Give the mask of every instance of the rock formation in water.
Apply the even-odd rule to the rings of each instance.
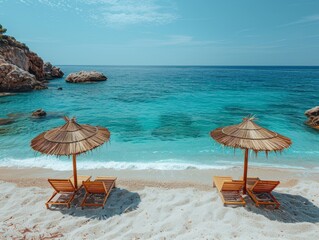
[[[306,125],[307,124],[312,127],[317,128],[319,128],[319,106],[317,106],[315,107],[310,109],[305,112],[305,114],[308,118],[308,120],[306,121]]]
[[[89,82],[106,81],[107,79],[107,77],[102,73],[94,71],[79,71],[81,72],[73,73],[69,74],[66,79],[66,82],[73,83],[82,83]]]
[[[0,125],[6,125],[10,124],[14,122],[14,120],[9,118],[0,118]]]
[[[32,117],[38,117],[36,118],[44,117],[48,114],[42,109],[39,109],[37,110],[32,113]]]
[[[52,65],[50,62],[46,62],[44,65],[45,79],[49,80],[51,79],[58,78],[62,78],[64,74],[61,70],[60,68],[53,66]]]
[[[29,50],[29,49],[25,44],[21,43],[14,38],[9,36],[0,34],[0,92],[11,92],[30,91],[36,89],[43,89],[47,87],[44,84],[43,80],[50,79],[63,76],[62,72],[59,68],[53,67],[50,63],[45,70],[44,61],[35,53]],[[1,25],[0,24],[0,29],[3,29]]]

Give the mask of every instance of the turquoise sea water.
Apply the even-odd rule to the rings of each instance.
[[[45,167],[61,170],[72,168],[68,157],[46,157],[33,151],[29,146],[31,139],[43,131],[65,124],[62,115],[75,116],[79,123],[106,126],[111,132],[111,142],[89,153],[79,157],[78,165],[80,169],[101,167],[132,168],[184,169],[189,167],[200,168],[221,168],[242,165],[243,155],[241,151],[224,148],[210,138],[209,132],[217,127],[239,123],[247,114],[255,114],[258,119],[257,123],[292,139],[293,143],[292,147],[281,154],[270,154],[268,160],[262,152],[256,157],[251,153],[250,164],[282,167],[319,169],[319,132],[309,128],[304,124],[305,118],[304,111],[319,104],[319,67],[178,67],[86,66],[60,66],[66,75],[72,72],[83,70],[99,70],[108,76],[108,81],[91,84],[68,84],[63,79],[51,80],[48,90],[26,93],[0,98],[1,113],[0,118],[4,118],[9,114],[14,119],[14,123],[0,127],[0,166]],[[45,119],[31,119],[30,112],[42,107],[49,113]],[[62,87],[63,91],[58,91],[57,87]]]

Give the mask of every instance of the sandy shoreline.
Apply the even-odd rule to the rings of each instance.
[[[258,176],[263,179],[281,180],[281,184],[274,194],[282,204],[278,211],[271,208],[257,208],[246,196],[247,206],[234,208],[223,206],[215,188],[212,187],[212,175],[228,175],[238,179],[242,174],[242,168],[234,168],[226,170],[198,170],[194,169],[169,171],[165,170],[116,170],[110,169],[80,170],[78,174],[97,176],[110,175],[118,177],[118,188],[112,192],[104,208],[80,210],[79,203],[83,193],[74,201],[70,209],[64,209],[46,210],[44,204],[47,199],[53,192],[48,183],[46,178],[65,178],[72,175],[72,171],[56,171],[38,168],[21,169],[9,168],[0,168],[0,239],[19,239],[24,237],[28,239],[158,239],[302,239],[316,239],[319,233],[319,180],[318,173],[302,170],[259,168],[250,168],[248,176]]]
[[[117,176],[119,183],[126,183],[126,186],[130,186],[134,182],[142,182],[146,184],[146,186],[159,187],[164,184],[167,186],[177,187],[178,185],[188,187],[189,185],[205,186],[211,188],[212,184],[212,177],[216,175],[219,176],[231,176],[234,178],[241,178],[243,173],[242,167],[236,167],[228,169],[214,169],[200,170],[196,169],[178,170],[121,170],[98,168],[100,169],[79,170],[78,175],[89,175],[93,177],[100,176]],[[37,186],[41,187],[50,186],[47,182],[47,178],[67,178],[72,175],[72,171],[59,171],[41,168],[12,168],[0,167],[0,180],[18,183],[22,184],[22,186]],[[305,179],[319,182],[319,175],[317,171],[312,172],[308,170],[294,169],[279,169],[262,167],[264,168],[249,167],[248,176],[258,176],[262,179],[277,180],[281,181],[281,186],[289,186],[298,179]],[[45,184],[41,181],[34,182],[35,177],[44,180]],[[32,184],[27,183],[31,180]],[[26,180],[25,182],[21,180]]]

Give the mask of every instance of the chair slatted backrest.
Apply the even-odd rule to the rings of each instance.
[[[58,192],[72,192],[76,191],[76,190],[71,181],[69,180],[71,179],[48,179],[49,182],[54,189]]]
[[[244,184],[244,181],[233,180],[231,181],[225,181],[222,186],[221,191],[239,191],[243,188]]]
[[[112,189],[114,187],[115,183],[115,179],[96,179],[95,182],[103,182],[105,185],[106,189]]]
[[[254,192],[270,192],[274,189],[279,185],[280,181],[269,181],[259,180],[252,186],[251,190]]]
[[[88,182],[83,182],[83,185],[85,189],[88,193],[97,194],[107,193],[107,190],[105,185],[104,182],[100,181],[86,181]]]

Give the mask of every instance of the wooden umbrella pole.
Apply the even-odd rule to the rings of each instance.
[[[246,194],[246,190],[247,178],[248,162],[248,154],[249,150],[247,149],[245,149],[245,153],[244,166],[244,173],[243,177],[244,183],[243,193]]]
[[[74,154],[72,155],[73,161],[73,169],[74,183],[75,189],[76,189],[78,188],[77,183],[77,174],[76,159],[76,154]]]

